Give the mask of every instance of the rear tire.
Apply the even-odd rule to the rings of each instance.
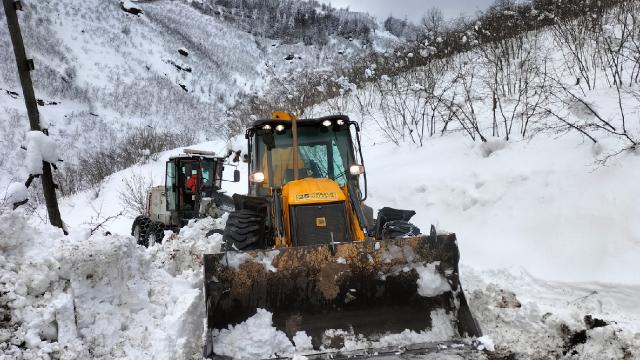
[[[156,244],[161,244],[163,240],[164,236],[164,224],[159,222],[152,222],[147,233],[147,242],[146,247],[150,247]]]
[[[223,235],[223,239],[227,250],[235,250],[244,251],[264,248],[265,228],[265,219],[261,214],[248,210],[241,210],[230,213],[227,221]]]
[[[131,235],[136,239],[138,245],[147,246],[148,238],[147,240],[148,232],[149,228],[151,224],[151,220],[145,216],[137,216],[132,225]]]

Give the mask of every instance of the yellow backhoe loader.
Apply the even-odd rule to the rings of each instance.
[[[481,331],[472,316],[460,284],[458,272],[459,253],[454,234],[437,235],[434,228],[426,235],[409,222],[415,211],[382,208],[374,221],[372,208],[366,207],[367,181],[357,123],[342,115],[300,120],[287,113],[274,113],[272,119],[256,121],[246,132],[248,143],[249,195],[234,195],[235,211],[229,214],[223,237],[225,248],[222,253],[204,255],[205,291],[208,331],[204,352],[206,357],[214,357],[215,331],[244,321],[262,308],[272,312],[274,325],[291,337],[301,330],[311,337],[315,349],[329,348],[335,341],[326,330],[341,330],[371,339],[390,333],[399,333],[405,330],[423,331],[431,328],[431,311],[441,309],[450,315],[461,336],[481,336]],[[431,295],[422,291],[420,270],[430,266],[447,289]]]

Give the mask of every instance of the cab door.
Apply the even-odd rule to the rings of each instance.
[[[177,169],[175,161],[169,160],[166,164],[165,194],[166,198],[166,209],[169,211],[176,211],[178,202],[177,179]]]

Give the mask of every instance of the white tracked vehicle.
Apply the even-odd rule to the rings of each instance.
[[[148,247],[162,241],[165,229],[177,232],[191,219],[206,217],[219,217],[225,213],[234,210],[233,200],[221,190],[222,181],[229,181],[238,182],[240,178],[240,171],[235,168],[233,180],[223,180],[223,174],[226,160],[235,153],[231,152],[225,157],[221,157],[212,152],[186,149],[183,154],[171,158],[166,162],[165,185],[150,188],[146,196],[145,213],[137,217],[132,224],[131,235],[137,239],[138,244]]]

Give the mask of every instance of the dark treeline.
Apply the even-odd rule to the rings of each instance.
[[[213,16],[222,16],[225,20],[233,22],[243,30],[260,37],[280,40],[287,43],[303,42],[308,45],[315,44],[326,44],[330,36],[339,36],[349,39],[359,39],[368,43],[370,34],[376,30],[377,25],[375,20],[367,14],[335,9],[327,4],[321,4],[316,1],[286,0],[208,0],[203,3],[192,3],[194,7],[206,14]]]

